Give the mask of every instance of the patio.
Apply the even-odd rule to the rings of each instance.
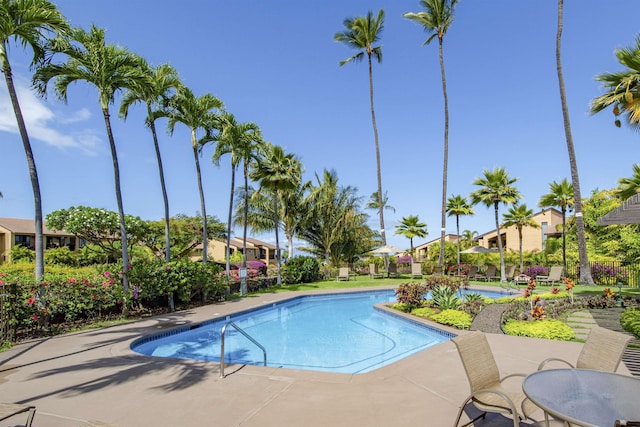
[[[219,365],[215,363],[144,357],[129,350],[130,343],[139,336],[186,323],[193,323],[298,295],[292,292],[251,297],[115,326],[25,343],[0,354],[0,401],[28,403],[38,407],[33,426],[76,426],[85,420],[99,420],[123,426],[195,426],[206,425],[229,426],[406,426],[420,424],[432,426],[451,426],[459,406],[469,393],[468,383],[454,344],[447,342],[391,365],[366,374],[352,375],[249,366],[226,366],[224,379],[219,379]],[[552,356],[575,360],[582,344],[487,334],[502,374],[534,371],[541,360]],[[490,416],[476,425],[489,426],[510,426],[512,422],[499,416]],[[1,427],[23,424],[23,416],[0,422]],[[619,372],[629,373],[622,363]]]

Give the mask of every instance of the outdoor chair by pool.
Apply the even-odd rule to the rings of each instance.
[[[542,361],[538,367],[538,370],[542,370],[549,362],[560,362],[567,365],[572,368],[596,370],[610,372],[616,372],[628,343],[632,337],[628,335],[617,332],[598,326],[594,326],[589,333],[576,362],[575,366],[571,363],[563,359],[557,358],[549,358]]]
[[[475,280],[477,279],[478,271],[478,267],[476,266],[471,266],[467,275],[467,280]]]
[[[33,419],[35,415],[36,410],[35,406],[19,404],[11,403],[0,403],[0,421],[4,420],[9,418],[20,414],[27,413],[27,420],[24,426],[29,427],[32,425]]]
[[[512,391],[502,386],[505,380],[512,377],[526,377],[526,374],[512,374],[501,378],[494,356],[484,333],[477,331],[460,335],[452,339],[457,348],[470,385],[471,392],[460,408],[453,427],[457,427],[467,404],[470,402],[483,413],[463,426],[467,426],[484,417],[488,411],[512,416],[513,420],[513,426],[518,427],[520,421],[528,418],[538,408],[520,391]]]
[[[549,276],[536,276],[535,279],[537,283],[542,284],[547,284],[551,285],[562,281],[563,267],[561,266],[552,266],[549,272]]]
[[[336,278],[337,281],[344,280],[348,281],[350,277],[349,270],[349,268],[347,267],[340,267],[339,270],[339,272]]]
[[[378,270],[378,266],[379,265],[371,263],[373,264],[369,264],[369,274],[370,278],[376,279],[377,278],[383,278],[384,276],[382,272],[381,274]]]
[[[432,275],[435,276],[443,276],[443,267],[441,266],[435,266],[434,268],[433,266],[433,271]]]
[[[423,277],[422,268],[422,264],[418,263],[412,263],[411,266],[411,278],[421,278]]]
[[[388,277],[399,277],[399,274],[397,270],[397,264],[392,262],[390,262],[388,268]]]
[[[515,273],[515,265],[505,266],[505,277],[506,281],[513,281]]]
[[[479,274],[475,279],[488,281],[493,280],[499,280],[501,276],[496,276],[496,271],[497,269],[495,265],[489,264],[487,267],[487,271],[483,274]]]

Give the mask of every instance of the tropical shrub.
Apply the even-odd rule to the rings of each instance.
[[[467,313],[459,310],[451,309],[446,309],[441,312],[430,317],[433,319],[433,320],[441,324],[448,325],[460,329],[468,329],[472,321],[472,317]]]
[[[503,328],[504,332],[509,335],[521,336],[537,338],[543,338],[557,340],[563,340],[567,341],[575,339],[575,335],[571,328],[566,324],[556,319],[547,319],[533,322],[513,320],[507,321]]]
[[[15,263],[20,262],[33,262],[35,259],[35,251],[21,245],[16,245],[11,248],[10,252],[10,256],[11,262]]]
[[[74,252],[70,251],[68,247],[60,247],[58,248],[52,248],[45,251],[44,255],[45,263],[49,265],[55,264],[72,266],[77,264],[76,256]]]
[[[621,315],[621,319],[620,321],[623,329],[634,334],[636,338],[640,338],[640,309],[636,308],[629,308],[624,311]]]
[[[432,318],[436,313],[433,308],[427,307],[423,307],[421,308],[416,308],[412,310],[411,309],[411,314],[416,316],[423,317]]]
[[[435,306],[442,310],[453,309],[457,308],[461,303],[460,299],[456,295],[456,290],[452,287],[444,285],[440,285],[432,289],[432,301]]]
[[[282,272],[283,280],[286,284],[303,283],[310,283],[316,281],[320,278],[320,264],[316,258],[308,256],[296,256],[287,261]]]
[[[395,292],[396,297],[398,302],[404,304],[413,308],[421,307],[423,303],[425,295],[428,291],[427,285],[424,283],[404,283],[399,285]]]
[[[536,276],[540,275],[544,276],[548,275],[548,268],[544,266],[528,266],[530,267],[526,268],[524,274],[527,276],[535,278]]]

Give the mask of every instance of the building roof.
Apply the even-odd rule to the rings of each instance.
[[[605,225],[622,224],[640,224],[640,194],[636,194],[625,201],[622,205],[608,213],[598,220],[598,225],[605,226]]]
[[[414,247],[415,251],[416,250],[422,249],[428,247],[433,244],[438,243],[440,242],[441,236],[437,237],[437,238],[427,242]],[[450,242],[457,238],[461,237],[455,234],[446,234],[445,237],[445,241],[449,241]]]
[[[6,229],[15,234],[26,234],[35,235],[35,220],[24,219],[14,218],[0,218],[0,226]],[[68,236],[72,236],[74,235],[63,230],[61,231],[56,231],[48,229],[44,223],[43,225],[43,234],[46,235]]]
[[[262,247],[274,250],[276,249],[276,246],[269,243],[252,238],[247,237],[247,243],[252,245],[255,247]],[[242,238],[235,237],[235,239],[240,240],[242,243]]]

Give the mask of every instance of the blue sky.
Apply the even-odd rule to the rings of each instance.
[[[374,64],[375,105],[381,150],[383,188],[396,212],[385,212],[388,243],[407,249],[409,240],[392,234],[404,215],[417,215],[428,224],[429,236],[415,245],[439,237],[443,138],[443,105],[437,42],[422,46],[427,36],[417,24],[402,17],[403,12],[419,11],[419,1],[333,0],[301,3],[293,0],[251,1],[189,0],[181,3],[145,0],[84,1],[60,0],[55,3],[75,27],[102,26],[109,42],[126,47],[156,65],[167,62],[177,69],[183,82],[199,95],[209,92],[220,98],[239,121],[257,122],[267,140],[299,155],[309,180],[326,168],[336,170],[341,184],[355,186],[365,202],[377,187],[373,133],[371,123],[366,62],[338,66],[340,61],[356,53],[333,40],[333,35],[344,28],[342,20],[384,8],[386,16],[382,36],[383,62]],[[555,63],[557,2],[534,0],[463,0],[457,6],[455,20],[446,36],[444,50],[450,109],[448,194],[468,195],[477,188],[471,184],[486,169],[506,167],[530,208],[536,209],[540,196],[547,192],[551,181],[570,177]],[[617,129],[610,112],[589,116],[588,103],[602,92],[594,77],[602,72],[620,70],[613,49],[630,45],[640,30],[636,14],[637,0],[609,0],[604,8],[601,0],[566,0],[562,60],[583,196],[588,197],[592,190],[614,188],[621,177],[631,176],[633,163],[638,163],[640,135],[625,127]],[[11,45],[10,56],[40,176],[44,213],[79,204],[116,210],[111,157],[95,89],[81,82],[70,88],[66,105],[51,95],[43,101],[30,92],[29,59],[19,46]],[[117,119],[118,98],[111,111],[120,164],[125,212],[147,219],[162,219],[163,209],[157,170],[150,134],[143,124],[143,108],[134,108],[126,122]],[[0,180],[0,217],[33,218],[33,198],[25,158],[4,84],[0,84],[0,134],[2,141]],[[158,122],[171,212],[195,215],[200,207],[188,130],[178,124],[172,137],[164,132],[165,122]],[[217,168],[209,162],[214,147],[207,147],[201,160],[207,211],[221,219],[226,219],[230,179],[228,158]],[[493,228],[493,211],[478,205],[474,216],[461,218],[461,228],[485,233]],[[446,232],[455,233],[455,218],[449,218]],[[378,229],[377,217],[372,211],[370,225]]]

